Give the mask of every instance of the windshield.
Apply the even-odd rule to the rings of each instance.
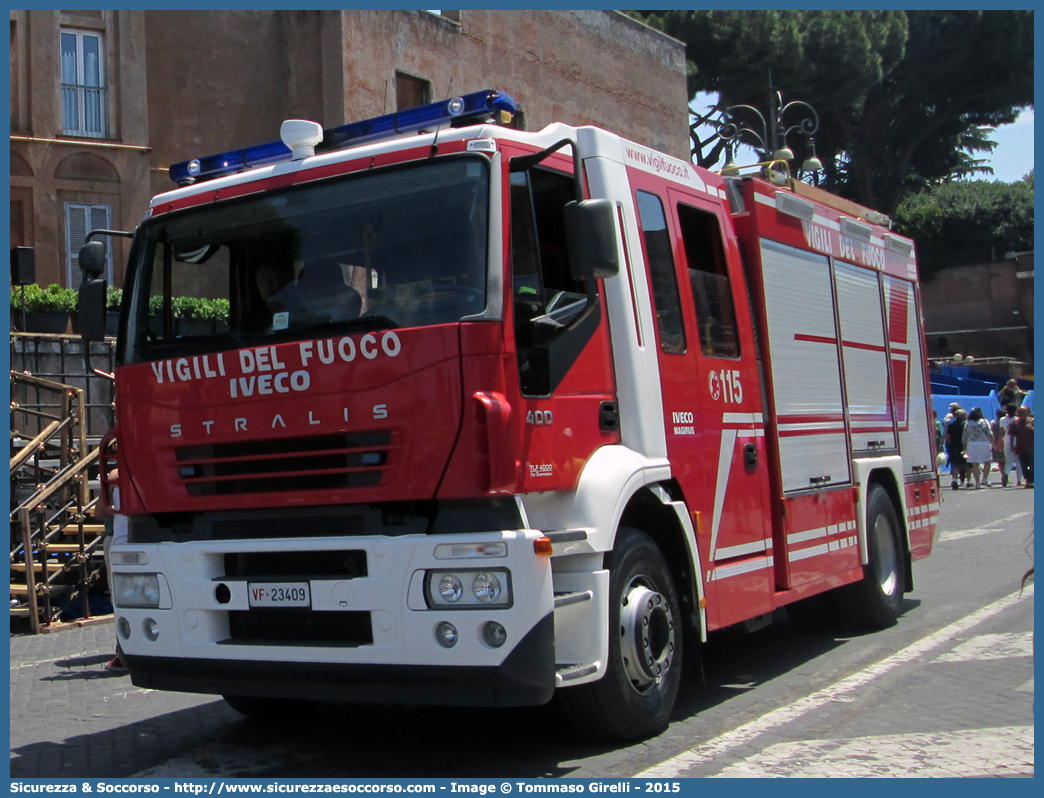
[[[315,183],[220,205],[209,205],[155,220],[144,227],[133,283],[127,343],[138,358],[167,357],[170,348],[192,343],[207,347],[251,344],[263,338],[297,338],[334,329],[423,326],[451,322],[483,312],[486,302],[486,263],[489,163],[480,157],[466,157]]]

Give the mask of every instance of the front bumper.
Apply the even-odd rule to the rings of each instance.
[[[130,543],[113,547],[121,561],[113,567],[114,574],[157,573],[160,584],[159,606],[153,609],[117,607],[117,631],[135,683],[148,688],[233,695],[491,706],[529,705],[547,702],[555,684],[554,603],[550,559],[534,551],[535,530],[517,530],[461,535],[350,536],[317,538]],[[445,570],[493,570],[505,573],[512,601],[504,606],[434,607],[424,597],[425,572]],[[248,589],[252,582],[310,583],[310,607],[295,609],[258,609],[250,606]],[[487,558],[452,559],[446,548],[475,542],[504,544],[503,554]],[[434,630],[443,622],[453,623],[460,637],[448,649],[439,643]],[[507,639],[502,646],[490,646],[483,638],[484,625],[496,620]],[[345,565],[343,575],[318,572],[330,562]]]
[[[526,635],[499,666],[380,665],[303,662],[196,659],[125,655],[134,685],[144,688],[188,692],[310,700],[494,707],[530,706],[549,702],[555,686],[554,625],[552,615],[547,615]]]

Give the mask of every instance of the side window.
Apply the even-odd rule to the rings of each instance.
[[[574,199],[573,180],[569,176],[540,169],[532,169],[525,172],[512,173],[510,178],[512,285],[514,321],[520,380],[523,394],[533,396],[548,396],[554,388],[555,377],[567,364],[553,365],[555,345],[560,338],[559,332],[583,310],[586,300],[584,285],[571,277],[568,259],[563,207]]]
[[[740,357],[740,350],[733,299],[718,219],[715,215],[683,204],[678,204],[678,214],[695,306],[698,336],[702,352],[707,356],[735,358]]]
[[[638,209],[652,289],[660,345],[663,352],[671,354],[681,354],[686,352],[686,343],[680,299],[680,295],[667,225],[662,202],[657,195],[641,191],[636,192]]]
[[[60,34],[63,134],[102,138],[106,136],[106,107],[102,41],[101,36],[95,33],[72,30],[62,30]]]

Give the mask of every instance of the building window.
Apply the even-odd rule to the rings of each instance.
[[[396,72],[395,82],[396,88],[396,111],[403,111],[429,104],[431,102],[430,83],[423,79]]]
[[[98,34],[81,31],[61,30],[61,65],[63,134],[97,138],[106,137],[105,98],[102,37]]]
[[[81,285],[83,274],[79,266],[78,255],[88,233],[97,229],[110,229],[111,210],[109,205],[74,203],[66,203],[65,208],[66,236],[66,268],[67,286],[76,289]],[[106,258],[105,277],[112,285],[112,245],[109,236],[101,239],[106,244]]]

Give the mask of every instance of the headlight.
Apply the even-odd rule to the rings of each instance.
[[[134,608],[159,608],[160,600],[159,578],[157,574],[114,574],[112,579],[114,604],[119,607]]]
[[[460,600],[463,594],[463,586],[461,580],[455,574],[445,574],[440,577],[438,584],[438,591],[440,598],[450,603],[455,603]]]
[[[502,586],[500,581],[494,573],[488,572],[485,572],[476,574],[472,583],[472,590],[475,597],[480,601],[486,603],[496,603],[502,593]]]
[[[449,609],[506,608],[511,606],[510,573],[506,570],[462,570],[446,571],[438,570],[428,572],[426,582],[428,602],[429,606]]]

